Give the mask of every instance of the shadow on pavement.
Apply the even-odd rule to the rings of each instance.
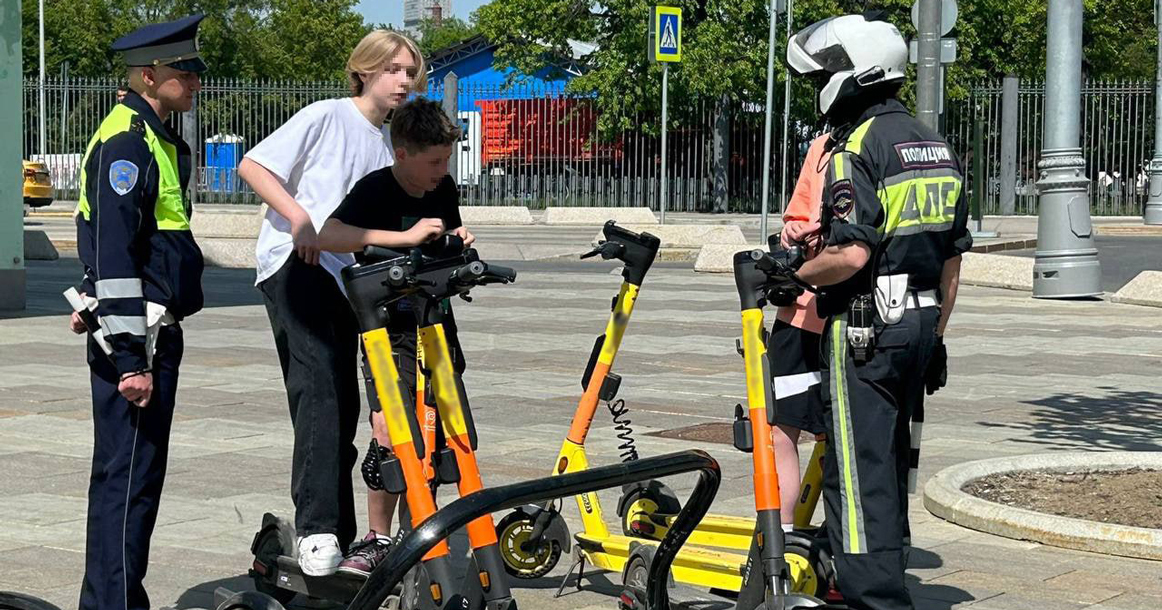
[[[233,592],[254,590],[254,585],[252,579],[244,574],[208,582],[197,585],[181,594],[173,607],[173,610],[215,610],[216,606],[214,598],[214,591],[221,586]]]
[[[27,308],[22,311],[0,311],[0,319],[27,318],[58,315],[65,316],[72,312],[61,293],[71,286],[78,286],[82,277],[82,268],[77,258],[62,258],[56,261],[28,261],[26,266],[27,288]],[[239,269],[207,268],[203,274],[204,309],[262,304],[262,296],[254,285],[255,273],[253,269]]]
[[[1146,391],[1127,391],[1108,386],[1096,388],[1107,393],[1103,395],[1093,396],[1070,393],[1059,393],[1040,399],[1022,402],[1037,407],[1029,412],[1027,421],[1000,423],[980,422],[983,426],[1025,432],[1031,438],[1013,439],[1013,442],[1037,444],[1057,448],[1108,450],[1159,450],[1158,438],[1162,438],[1162,394]]]
[[[12,592],[0,591],[0,610],[61,610],[56,606],[46,601],[35,597],[19,593]]]
[[[919,577],[909,573],[905,577],[907,589],[911,595],[916,610],[950,610],[953,606],[977,600],[972,594],[956,587],[941,584],[923,583]],[[920,548],[914,547],[908,552],[908,570],[931,570],[944,566],[944,561],[940,555],[932,551]]]

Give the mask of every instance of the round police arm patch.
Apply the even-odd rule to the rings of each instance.
[[[831,206],[833,214],[836,218],[846,219],[854,207],[855,200],[853,183],[848,179],[836,180],[830,187],[831,202]]]
[[[123,159],[114,161],[110,164],[108,177],[111,188],[119,195],[123,196],[129,193],[136,186],[140,172],[138,166],[131,161]]]

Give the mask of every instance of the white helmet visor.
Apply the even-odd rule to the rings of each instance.
[[[794,35],[788,45],[787,58],[789,66],[801,75],[820,71],[832,74],[853,69],[853,63],[839,38],[835,34],[832,26],[837,16],[817,22]]]

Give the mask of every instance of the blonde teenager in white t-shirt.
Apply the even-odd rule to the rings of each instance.
[[[320,251],[316,234],[353,185],[366,174],[392,164],[392,150],[385,119],[412,92],[426,88],[426,66],[415,42],[395,32],[376,30],[361,39],[346,64],[353,97],[320,101],[306,107],[246,154],[238,173],[270,207],[264,218],[257,245],[257,285],[262,292],[282,368],[295,436],[291,480],[301,569],[310,576],[333,574],[357,532],[351,474],[359,453],[353,443],[360,415],[357,363],[358,325],[339,284],[339,270],[354,261],[351,255]],[[373,544],[388,534],[396,498],[383,492],[369,492],[372,533],[368,536]]]

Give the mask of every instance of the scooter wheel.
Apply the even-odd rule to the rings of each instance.
[[[814,543],[809,544],[810,552],[811,566],[818,578],[819,588],[815,595],[830,603],[834,603],[842,599],[837,589],[835,568],[829,545],[816,539]]]
[[[58,607],[46,601],[33,597],[22,594],[10,592],[0,592],[0,610],[60,610]]]
[[[634,487],[620,502],[624,509],[622,516],[622,531],[624,536],[644,539],[661,540],[664,536],[664,531],[658,530],[648,517],[652,515],[665,515],[672,516],[680,513],[681,505],[665,485],[658,483],[647,487]]]
[[[642,591],[647,590],[648,580],[650,568],[650,560],[643,554],[635,554],[627,564],[623,574],[623,583],[626,587],[630,587]]]
[[[264,532],[255,543],[255,559],[267,565],[277,565],[277,557],[281,555],[290,555],[289,550],[284,548],[279,532],[275,527]],[[277,600],[280,604],[285,605],[294,599],[296,592],[280,588],[267,577],[252,570],[251,574],[256,590]]]
[[[498,540],[503,562],[507,573],[518,579],[534,579],[544,576],[556,566],[562,554],[562,541],[553,539],[546,534],[538,548],[531,553],[521,548],[523,543],[527,541],[534,527],[534,517],[523,512],[515,511],[505,516],[497,525]],[[559,514],[552,518],[559,519]]]
[[[794,593],[816,597],[821,597],[827,590],[829,583],[826,575],[819,572],[819,565],[815,562],[813,554],[807,546],[788,539],[785,547],[784,558],[789,567],[791,582],[790,590]]]

